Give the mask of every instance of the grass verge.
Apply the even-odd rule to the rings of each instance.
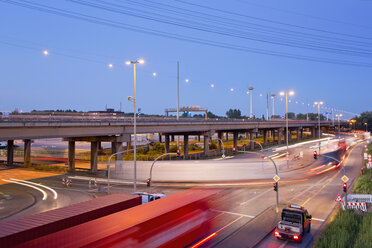
[[[365,213],[360,215],[351,210],[344,211],[340,208],[337,215],[333,221],[329,223],[329,224],[316,242],[315,241],[314,247],[318,247],[323,248],[328,247],[332,248],[355,247],[359,248],[372,247],[372,213]],[[371,179],[372,173],[372,169],[366,169],[364,164],[364,175],[359,175],[354,187],[353,192],[355,194],[372,194],[372,183]],[[372,143],[368,146],[369,154],[372,154]]]

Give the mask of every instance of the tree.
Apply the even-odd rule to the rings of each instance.
[[[230,109],[226,112],[226,116],[229,118],[242,118],[241,113],[242,112],[238,109]]]
[[[352,119],[356,119],[355,128],[361,130],[366,130],[366,126],[365,123],[367,123],[367,130],[372,130],[372,111],[364,111],[366,112],[362,112],[358,118],[357,116]]]
[[[207,113],[207,117],[210,118],[218,118],[220,117],[216,115],[209,111]]]
[[[288,119],[295,119],[295,115],[296,117],[295,113],[291,112],[288,112]]]

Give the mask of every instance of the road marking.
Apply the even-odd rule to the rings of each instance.
[[[217,233],[221,231],[234,223],[244,217],[242,216],[239,217],[233,221],[224,226],[215,232]]]
[[[306,204],[322,191],[327,185],[329,185],[342,170],[339,170],[334,176],[329,179],[328,183],[327,183],[317,192],[302,204],[303,207]],[[345,165],[349,159],[350,156],[352,152],[356,147],[353,147],[350,151],[347,157],[343,162],[345,164],[342,166],[346,166]]]
[[[279,248],[283,248],[287,245],[288,241],[287,239],[284,244],[283,242],[283,244],[279,246]]]
[[[262,193],[255,196],[244,202],[240,203],[241,207],[242,206],[248,203],[249,201],[254,200],[258,198],[267,193],[272,191],[272,189],[268,189],[270,190],[267,190],[263,192]],[[256,195],[256,192],[255,193]]]
[[[47,197],[47,193],[43,190],[35,186],[19,182],[15,181],[8,180],[4,179],[2,179],[3,181],[17,184],[33,188],[39,191],[43,194],[43,199],[41,200],[45,200]]]
[[[324,219],[312,218],[312,220],[323,222],[326,221]]]
[[[10,180],[19,181],[17,182],[22,182],[38,186],[43,187],[53,192],[54,198],[55,199],[59,198],[58,197],[58,196],[57,192],[53,189],[47,186],[40,184],[28,181],[22,180],[11,178],[10,179]]]
[[[228,214],[235,215],[242,217],[253,218],[255,218],[255,216],[248,215],[237,213],[225,211],[217,210],[212,209],[214,210],[211,211],[221,212],[219,213],[224,213]]]

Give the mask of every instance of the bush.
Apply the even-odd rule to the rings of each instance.
[[[211,142],[209,145],[209,149],[217,149],[217,144],[215,142]]]

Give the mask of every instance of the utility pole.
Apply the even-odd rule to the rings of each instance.
[[[179,61],[177,61],[177,122],[179,119]],[[179,137],[177,134],[177,149],[179,149]]]

